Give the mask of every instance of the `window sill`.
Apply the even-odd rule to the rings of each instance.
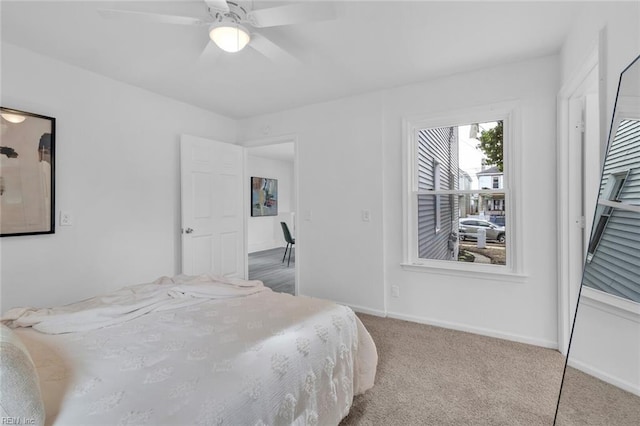
[[[430,273],[457,277],[509,282],[525,283],[529,276],[521,273],[514,272],[506,267],[497,265],[470,265],[458,262],[447,264],[451,262],[439,262],[425,262],[420,264],[404,262],[401,266],[403,270],[411,272]]]
[[[581,303],[611,314],[639,323],[640,323],[640,304],[623,298],[612,295],[602,291],[585,286],[582,287],[581,294]]]

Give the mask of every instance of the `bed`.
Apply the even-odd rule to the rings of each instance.
[[[272,292],[258,281],[231,280],[208,276],[177,276],[126,288],[104,296],[53,309],[11,309],[2,319],[4,331],[18,337],[35,367],[45,412],[44,424],[67,425],[103,424],[108,425],[286,425],[337,425],[350,409],[354,396],[373,387],[377,362],[376,348],[369,334],[350,308],[319,299]],[[3,392],[3,407],[10,406],[5,399],[9,397]]]

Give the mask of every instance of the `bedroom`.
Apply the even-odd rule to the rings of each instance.
[[[162,275],[172,276],[180,271],[180,230],[179,135],[185,133],[238,144],[270,137],[296,134],[298,143],[298,233],[305,237],[296,248],[300,294],[333,300],[365,313],[427,323],[552,348],[559,348],[558,251],[554,226],[544,228],[522,227],[516,245],[524,258],[520,275],[504,281],[431,271],[417,272],[403,268],[402,119],[418,114],[436,114],[517,99],[521,106],[521,191],[527,195],[520,212],[523,224],[538,221],[557,224],[556,208],[540,209],[540,205],[557,205],[556,150],[557,95],[599,43],[604,80],[601,119],[606,128],[612,115],[619,74],[640,51],[637,2],[614,4],[609,2],[556,5],[549,2],[547,33],[556,30],[554,41],[539,51],[537,32],[531,30],[530,42],[509,57],[494,56],[491,65],[479,59],[432,75],[428,67],[413,81],[384,82],[384,87],[291,106],[278,103],[277,93],[265,92],[254,104],[275,104],[274,110],[254,113],[250,103],[241,111],[209,110],[140,88],[155,75],[137,75],[139,85],[119,82],[119,76],[142,65],[135,63],[102,63],[99,56],[56,48],[55,44],[74,37],[74,33],[47,34],[38,31],[9,33],[8,14],[12,7],[2,2],[2,106],[57,117],[56,210],[73,211],[74,226],[57,227],[54,235],[2,239],[2,312],[13,306],[56,306],[110,291],[125,285],[148,282]],[[459,8],[426,2],[406,5],[405,18],[415,6],[430,17]],[[349,69],[361,56],[353,54],[350,62],[327,62],[326,67],[334,67],[355,82],[360,76]],[[24,20],[57,16],[54,8],[42,12],[26,1]],[[147,30],[167,44],[174,34],[164,27]],[[463,48],[475,49],[473,31],[460,39]],[[82,63],[85,54],[92,57],[106,76]],[[131,32],[131,43],[141,43],[147,33]],[[361,210],[370,210],[371,221],[361,221]],[[372,63],[390,72],[399,65]],[[245,66],[240,77],[257,80]],[[391,286],[398,286],[399,298],[391,297]],[[67,53],[52,58],[48,48]],[[311,221],[303,220],[306,211],[312,211]],[[243,82],[228,82],[234,90]]]

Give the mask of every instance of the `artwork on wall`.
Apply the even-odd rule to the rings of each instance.
[[[55,118],[7,108],[0,107],[0,236],[12,236],[54,233],[54,192]]]
[[[260,177],[251,177],[251,216],[255,217],[260,216],[274,216],[278,214],[278,184],[277,179],[264,178]]]

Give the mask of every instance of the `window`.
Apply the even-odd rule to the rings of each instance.
[[[640,256],[638,252],[640,233],[637,225],[640,221],[640,151],[635,149],[640,141],[640,120],[623,118],[612,127],[615,131],[612,136],[604,163],[600,188],[583,277],[583,288],[589,298],[623,311],[640,313],[640,284],[637,279],[640,274]]]
[[[621,194],[630,171],[627,171],[615,174],[610,174],[607,179],[607,182],[602,191],[602,198],[598,201],[598,205],[596,219],[596,224],[593,230],[591,239],[588,247],[587,262],[591,261],[595,252],[599,245],[607,225],[615,209],[616,205],[611,203],[619,203]]]
[[[510,194],[513,178],[508,175],[512,169],[508,150],[511,110],[490,108],[477,115],[462,113],[460,118],[426,118],[405,123],[406,134],[405,223],[405,246],[404,267],[442,268],[451,270],[476,272],[483,271],[504,274],[519,274],[510,232],[515,229]]]

